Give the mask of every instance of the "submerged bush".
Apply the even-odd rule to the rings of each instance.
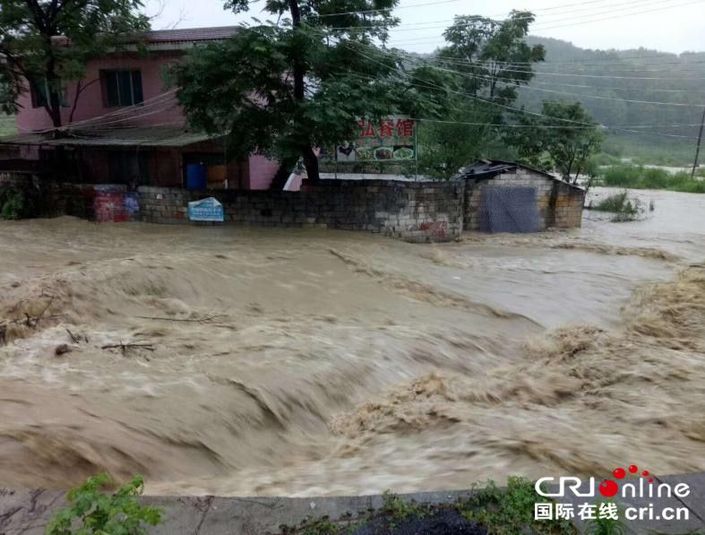
[[[619,222],[636,220],[640,216],[643,211],[640,201],[637,199],[629,199],[627,190],[610,196],[602,200],[592,207],[593,210],[611,212],[615,214],[612,221]]]
[[[36,210],[37,202],[31,191],[10,186],[5,188],[0,188],[0,219],[12,220],[32,217],[36,215]]]

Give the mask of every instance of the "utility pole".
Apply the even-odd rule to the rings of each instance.
[[[705,127],[705,110],[704,108],[700,127],[699,131],[698,140],[694,162],[691,175],[691,179],[695,177],[695,173],[698,166],[698,162],[703,134]]]

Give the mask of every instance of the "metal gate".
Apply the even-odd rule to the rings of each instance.
[[[537,193],[536,188],[526,187],[486,186],[482,193],[480,208],[480,217],[479,226],[481,231],[495,233],[505,232],[514,233],[521,233],[538,232],[540,228],[540,220],[537,202]]]

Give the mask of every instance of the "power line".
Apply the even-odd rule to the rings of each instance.
[[[456,94],[516,113],[519,113],[553,120],[583,127],[590,127],[594,128],[598,125],[548,115],[506,105],[494,102],[471,94],[442,87],[436,84],[428,83],[422,85],[413,83],[406,80],[409,85],[425,89],[435,89]],[[604,127],[610,130],[642,134],[656,135],[664,137],[691,139],[691,137],[682,135],[664,133],[642,132],[635,130],[626,129],[619,127]],[[390,66],[357,50],[350,48],[355,52],[371,61],[375,62],[386,67]],[[397,70],[398,73],[403,74]]]
[[[536,85],[555,86],[578,88],[594,89],[610,91],[639,91],[665,93],[677,93],[700,94],[700,92],[693,92],[692,90],[684,89],[664,89],[644,87],[639,87],[631,88],[627,87],[605,86],[601,86],[581,84],[569,84],[557,82],[537,82],[532,80],[529,85],[532,86]],[[701,93],[705,95],[705,92]]]
[[[538,124],[532,125],[499,123],[444,121],[432,119],[422,119],[428,122],[439,122],[453,124],[465,124],[475,126],[490,126],[505,127],[528,128],[534,127],[543,128],[564,128],[591,129],[596,127],[606,129],[619,129],[625,131],[633,129],[674,128],[693,127],[700,126],[700,123],[654,124],[646,124],[608,125],[596,123],[582,123],[539,113],[532,112],[522,109],[504,105],[467,93],[451,90],[435,84],[414,84],[405,79],[404,82],[412,86],[426,89],[435,88],[443,91],[447,91],[481,101],[496,106],[502,107],[512,111],[541,117],[550,118],[560,121],[568,121],[575,124],[570,125],[564,124],[560,125],[552,124]],[[373,81],[378,81],[373,77],[347,73],[347,75],[366,80]],[[684,137],[690,139],[695,139],[691,137],[664,133],[663,135],[670,137]],[[446,111],[454,111],[461,112],[464,111],[457,108],[450,108]]]
[[[517,86],[525,89],[575,97],[590,98],[598,100],[616,101],[630,103],[665,106],[684,107],[692,108],[695,107],[701,107],[693,104],[656,101],[651,101],[594,95],[574,93],[524,85],[514,84]],[[491,82],[497,81],[501,81],[505,82],[509,81],[513,82],[515,80],[500,77],[496,78],[469,73],[465,73],[458,71],[444,68],[427,63],[421,64],[433,69],[458,75],[470,79],[478,79]]]
[[[162,104],[165,99],[171,98],[177,90],[176,88],[145,100],[141,103],[123,107],[118,110],[112,111],[102,115],[79,121],[75,121],[58,127],[53,127],[42,130],[33,130],[32,133],[37,134],[43,134],[59,130],[75,128],[81,126],[88,126],[92,124],[99,124],[103,121],[139,112],[153,107]]]
[[[665,0],[661,1],[653,0],[648,0],[641,2],[637,0],[635,1],[627,2],[620,4],[611,4],[608,9],[597,11],[576,17],[572,16],[573,15],[553,20],[539,21],[533,29],[538,30],[549,25],[556,25],[558,22],[563,27],[563,21],[569,21],[571,26],[575,20],[578,25],[584,21],[588,21],[597,16],[607,15],[611,18],[617,14],[614,18],[634,14],[639,14],[645,12],[643,9],[654,5],[661,6],[656,8],[652,8],[652,10],[661,10],[679,7],[678,0]],[[623,11],[629,11],[629,13],[616,14]]]
[[[638,5],[664,4],[664,0],[629,0],[630,1],[619,3],[613,3],[608,6],[601,6],[596,9],[608,8],[602,11],[598,11],[597,14],[610,13],[616,10],[633,9]],[[522,21],[526,20],[533,21],[537,18],[535,12],[527,10],[528,15],[520,16],[510,16],[500,19],[493,16],[473,15],[471,17],[487,19],[500,24],[513,21]],[[455,21],[455,17],[452,19],[446,19],[414,23],[401,24],[393,28],[393,31],[418,31],[415,29],[410,29],[398,30],[398,26],[419,26],[434,25],[438,28],[442,28]],[[569,14],[567,18],[561,18],[544,22],[551,23],[558,22],[562,20],[570,20],[574,19],[579,20],[580,16],[576,17],[575,11],[585,11],[593,8],[583,6],[592,2],[585,2],[571,5],[578,5],[583,7],[569,9],[565,14],[559,13],[548,16],[559,17]],[[336,27],[330,29],[340,30],[353,29],[358,28],[353,26],[346,27]],[[563,9],[568,6],[556,6],[554,7]],[[433,27],[429,27],[424,29],[433,29]],[[665,0],[667,2],[676,0]],[[444,23],[439,26],[438,23]]]
[[[497,123],[475,122],[456,121],[422,118],[414,120],[429,122],[447,124],[459,124],[471,126],[484,126],[514,128],[535,128],[558,129],[590,129],[594,128],[611,129],[644,129],[657,128],[695,126],[700,126],[701,123],[673,125],[605,125],[601,124],[588,126],[575,126],[550,124],[530,124],[508,123]]]
[[[562,73],[541,71],[541,70],[532,71],[517,69],[503,69],[503,72],[508,72],[522,74],[533,74],[537,76],[551,76],[574,77],[588,78],[607,79],[634,80],[647,80],[656,81],[658,80],[673,81],[674,77],[655,77],[633,76],[609,75],[604,75],[577,73]],[[692,78],[678,78],[679,81],[700,81],[705,80],[705,77],[696,77]]]
[[[395,9],[407,9],[432,5],[433,6],[441,4],[456,2],[461,0],[446,0],[438,2],[432,2],[402,6],[398,6],[390,8],[375,9],[328,13],[319,15],[319,18],[348,15],[359,15],[381,13],[386,13]],[[562,10],[568,8],[572,8],[576,6],[584,6],[590,4],[609,2],[611,0],[587,0],[587,1],[565,4],[543,8],[538,8],[531,11],[536,12],[558,10]],[[505,15],[503,14],[492,15],[484,18],[497,19]],[[642,0],[633,0],[631,3],[637,2]]]
[[[527,85],[521,85],[509,79],[503,78],[494,78],[477,74],[460,72],[452,69],[448,69],[417,59],[416,61],[422,65],[436,70],[461,76],[465,78],[473,80],[477,79],[490,82],[499,82],[513,85],[525,89],[575,97],[590,98],[598,100],[604,100],[659,106],[670,106],[686,108],[700,107],[699,105],[677,102],[667,102],[631,99],[616,97],[610,97],[602,95],[592,95],[560,91]],[[525,71],[526,75],[531,71]],[[502,72],[510,72],[506,70]]]
[[[442,0],[435,2],[429,2],[416,4],[405,6],[399,6],[387,8],[364,10],[341,12],[321,14],[317,17],[322,18],[337,16],[352,15],[365,15],[379,13],[387,13],[396,9],[405,9],[437,5],[457,2],[463,0]]]
[[[619,18],[627,16],[638,15],[687,6],[702,2],[702,0],[695,0],[689,2],[656,8],[648,10],[642,10],[626,13],[616,16],[610,15],[610,16],[586,20],[576,22],[569,24],[563,24],[556,26],[543,26],[540,24],[532,29],[533,32],[538,31],[543,31],[571,26],[586,24]],[[438,37],[429,36],[428,38],[424,38],[399,42],[395,43],[398,45],[415,44],[423,42],[429,42],[438,41]]]
[[[532,74],[536,76],[555,76],[570,77],[626,80],[673,81],[673,77],[657,77],[635,76],[613,75],[603,75],[579,73],[568,73],[564,72],[558,73],[539,70],[517,69],[508,69],[504,68],[503,72],[522,74]],[[492,65],[495,62],[464,62],[460,60],[449,59],[443,58],[442,61],[466,65],[473,67]],[[412,55],[407,51],[400,51],[396,49],[397,53],[402,52],[401,55],[412,60],[420,61],[422,59]],[[679,77],[678,81],[704,81],[705,77],[695,77],[689,78]],[[316,29],[311,27],[312,30],[317,30],[323,35],[327,35],[323,29]],[[531,65],[542,65],[535,62]],[[654,72],[669,72],[667,70]],[[705,0],[697,0],[697,2],[701,2]]]
[[[545,61],[540,62],[532,61],[485,61],[479,60],[475,61],[459,58],[439,58],[446,62],[472,66],[483,65],[500,65],[520,68],[525,67],[543,66],[574,65],[601,67],[613,65],[626,68],[644,70],[646,66],[658,67],[667,66],[698,67],[705,64],[705,53],[683,53],[683,59],[675,59],[681,57],[675,54],[657,52],[657,55],[621,56],[610,58],[587,60],[576,59],[572,61],[553,61],[550,57]],[[625,63],[632,60],[647,60],[647,65]],[[675,58],[662,58],[670,61],[652,61],[651,57],[655,59],[664,56],[675,56]],[[417,59],[420,54],[406,51],[406,54]],[[693,60],[689,59],[687,55],[696,55],[703,59]],[[652,72],[670,72],[670,69],[659,69]],[[431,57],[437,58],[439,57],[431,54]],[[604,53],[615,54],[611,51]]]
[[[115,120],[93,123],[86,125],[88,128],[101,127],[105,127],[108,125],[122,123],[132,121],[143,117],[155,115],[172,109],[179,104],[175,100],[171,102],[168,101],[163,104],[161,108],[154,109],[146,113],[137,113]],[[112,127],[113,131],[121,127]]]
[[[102,121],[103,120],[124,116],[160,105],[164,102],[174,97],[177,89],[172,89],[172,90],[165,92],[145,100],[143,102],[120,108],[120,109],[92,118],[80,121],[76,121],[67,125],[67,127],[73,127]]]

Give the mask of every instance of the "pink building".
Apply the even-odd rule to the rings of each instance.
[[[52,122],[43,105],[44,92],[31,89],[20,96],[17,118],[18,136],[1,141],[5,158],[30,159],[49,168],[60,146],[64,160],[68,154],[70,180],[93,183],[119,183],[181,187],[186,185],[186,169],[192,164],[201,164],[206,167],[209,188],[267,189],[278,167],[277,163],[259,155],[251,155],[246,161],[233,161],[227,157],[222,139],[189,130],[183,111],[177,101],[175,88],[166,87],[164,75],[168,67],[181,59],[188,48],[231,37],[238,27],[220,27],[146,32],[116,52],[87,64],[85,79],[66,87],[63,101],[62,118],[66,135],[56,139],[51,134]]]

